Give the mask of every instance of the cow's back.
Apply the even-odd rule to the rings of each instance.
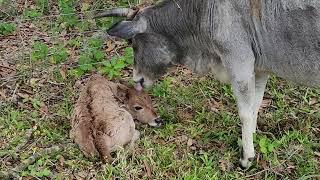
[[[260,46],[262,53],[262,63],[268,71],[270,71],[281,77],[300,83],[313,86],[320,86],[320,1],[316,0],[303,1],[293,0],[268,0],[264,1],[261,1],[261,18],[255,23],[259,24],[257,30],[260,35]]]

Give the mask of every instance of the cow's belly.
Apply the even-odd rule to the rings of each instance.
[[[319,64],[317,65],[313,64],[307,65],[299,64],[301,65],[295,65],[291,66],[287,64],[286,65],[282,64],[278,65],[275,65],[271,70],[271,72],[275,74],[277,76],[293,82],[302,85],[313,87],[320,87],[320,71]]]
[[[210,73],[211,74],[215,77],[214,78],[223,83],[229,83],[230,81],[230,76],[227,71],[227,69],[220,64],[210,64],[208,65]]]

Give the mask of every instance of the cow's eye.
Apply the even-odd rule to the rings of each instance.
[[[144,109],[140,106],[136,106],[133,108],[137,111]]]

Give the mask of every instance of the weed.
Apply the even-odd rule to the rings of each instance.
[[[5,36],[10,35],[14,33],[16,29],[16,25],[12,23],[0,23],[0,37],[1,35]]]
[[[277,146],[278,145],[276,141],[273,141],[269,139],[265,136],[261,137],[259,139],[258,145],[259,143],[260,150],[263,154],[267,156],[268,155],[271,153],[273,153],[274,150]]]
[[[44,157],[38,160],[33,164],[28,166],[27,169],[27,170],[21,172],[21,175],[24,176],[31,176],[40,178],[47,177],[48,177],[53,174],[52,173],[47,167],[45,167],[48,162],[48,157]]]
[[[48,56],[49,51],[48,46],[44,43],[40,42],[36,42],[33,44],[31,56],[31,60],[35,61],[42,60],[46,60],[46,59]]]
[[[23,12],[24,17],[33,19],[37,17],[39,17],[43,14],[37,9],[28,9]]]
[[[43,14],[48,11],[48,7],[49,5],[48,0],[35,0],[36,4],[38,8],[41,13],[42,14]]]
[[[58,64],[67,60],[68,56],[68,54],[67,50],[64,46],[60,45],[58,45],[54,46],[51,50],[51,63],[56,64]]]
[[[75,14],[75,7],[74,9],[75,1],[73,0],[59,0],[58,3],[58,5],[61,16],[59,16],[59,22],[60,22],[62,27],[68,29],[70,29],[76,26],[78,22],[78,19],[76,15]]]

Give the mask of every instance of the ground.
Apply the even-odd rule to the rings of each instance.
[[[154,98],[155,106],[166,123],[162,128],[153,128],[143,125],[138,125],[138,129],[142,132],[142,137],[137,143],[134,151],[123,150],[114,154],[116,160],[113,165],[104,165],[97,159],[91,161],[85,158],[76,145],[69,139],[70,117],[78,92],[79,82],[93,72],[97,72],[112,80],[122,79],[130,80],[132,59],[132,50],[126,42],[106,36],[105,29],[118,19],[106,18],[96,21],[91,18],[98,10],[113,6],[134,6],[141,1],[64,0],[52,1],[45,0],[25,1],[0,0],[0,153],[0,179],[7,177],[30,179],[185,179],[306,179],[320,176],[320,90],[298,86],[289,82],[274,77],[270,77],[258,121],[258,130],[255,136],[256,160],[251,168],[243,170],[237,165],[240,154],[240,121],[236,111],[235,100],[229,85],[220,84],[211,77],[200,77],[181,67],[162,78],[149,92]]]

